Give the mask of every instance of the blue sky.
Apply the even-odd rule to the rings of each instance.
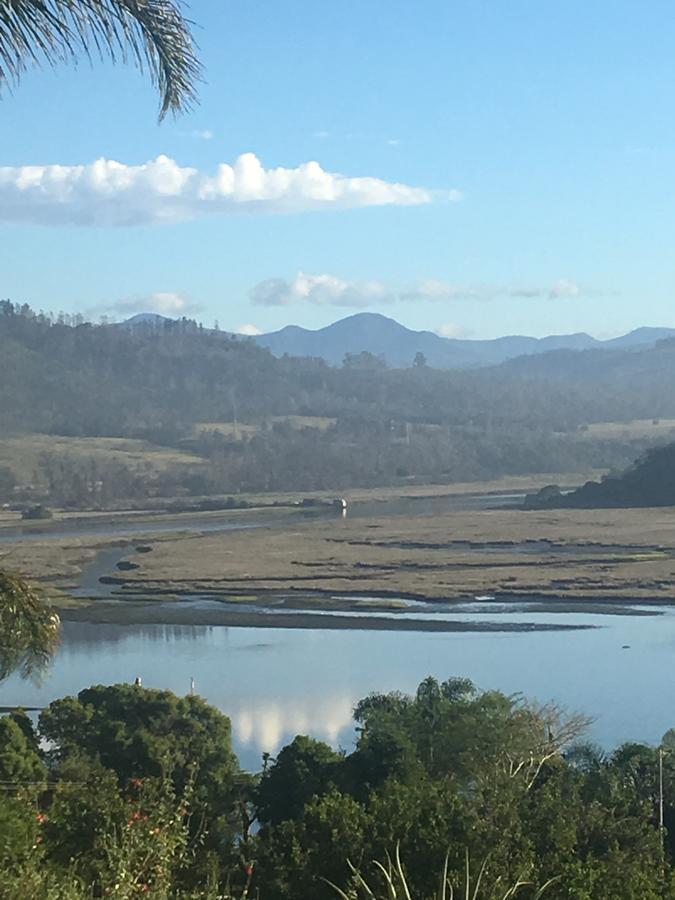
[[[197,110],[176,120],[156,121],[157,97],[135,69],[98,64],[30,72],[0,106],[0,295],[47,309],[123,315],[145,308],[185,313],[232,330],[244,325],[270,331],[292,321],[313,328],[363,309],[389,314],[410,327],[476,337],[585,331],[607,337],[644,324],[674,326],[675,256],[672,251],[675,174],[675,14],[671,4],[657,0],[645,5],[622,0],[544,4],[524,0],[403,3],[396,0],[328,4],[296,0],[192,0],[191,9],[206,76]],[[122,164],[91,167],[100,158]]]

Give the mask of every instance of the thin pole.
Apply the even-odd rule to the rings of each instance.
[[[662,834],[664,827],[664,803],[663,780],[663,759],[664,753],[663,748],[659,748],[659,827]]]

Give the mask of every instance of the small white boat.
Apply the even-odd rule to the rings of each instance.
[[[496,599],[494,595],[478,595],[474,597],[474,600],[480,602],[493,601]]]

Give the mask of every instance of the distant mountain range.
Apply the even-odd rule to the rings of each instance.
[[[639,328],[625,335],[606,341],[600,341],[583,332],[569,335],[556,335],[540,338],[521,336],[507,336],[489,340],[467,340],[444,338],[428,331],[414,331],[383,315],[372,313],[357,313],[316,331],[290,325],[278,331],[251,338],[277,356],[287,355],[324,358],[331,365],[340,365],[347,353],[356,354],[365,351],[381,357],[392,367],[411,366],[417,353],[423,353],[429,366],[446,369],[463,369],[495,366],[517,358],[547,355],[543,368],[548,369],[552,351],[558,351],[561,355],[558,361],[566,367],[569,351],[603,350],[610,351],[645,349],[655,346],[658,341],[675,336],[675,328]],[[167,319],[155,314],[139,314],[123,323],[128,327],[159,325]],[[529,361],[520,360],[521,368],[527,370]],[[538,371],[531,374],[543,375],[547,373]]]

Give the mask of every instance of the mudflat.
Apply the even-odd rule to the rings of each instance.
[[[445,514],[306,521],[244,531],[166,536],[152,543],[152,552],[140,554],[132,548],[126,559],[139,567],[116,575],[116,596],[206,595],[249,600],[290,593],[451,600],[487,595],[560,599],[675,601],[675,509],[642,509],[638,510],[574,510],[535,512],[516,510],[459,511]]]

